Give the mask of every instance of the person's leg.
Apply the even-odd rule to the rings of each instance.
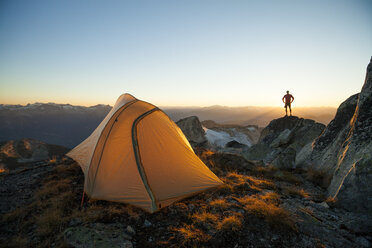
[[[288,105],[286,103],[285,107],[286,117],[288,114],[287,113],[287,109]]]
[[[292,116],[291,105],[289,103],[290,116]]]

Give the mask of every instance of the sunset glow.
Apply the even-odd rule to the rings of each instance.
[[[336,107],[349,96],[360,91],[365,75],[365,66],[369,61],[372,49],[372,34],[370,30],[372,5],[370,1],[231,1],[38,1],[3,1],[0,6],[0,93],[0,104],[24,104],[38,102],[68,103],[78,105],[113,104],[120,94],[128,92],[139,98],[161,106],[208,106],[218,104],[228,106],[282,106],[281,99],[287,89],[296,97],[293,106],[329,106]]]

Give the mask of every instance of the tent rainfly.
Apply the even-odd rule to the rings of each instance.
[[[85,177],[84,188],[85,193],[92,199],[104,200],[127,203],[141,208],[151,213],[171,204],[176,201],[212,187],[222,184],[221,180],[197,157],[185,136],[176,124],[162,111],[154,105],[137,99],[129,94],[123,94],[118,99],[113,108],[90,136],[66,155],[78,162],[82,169]]]

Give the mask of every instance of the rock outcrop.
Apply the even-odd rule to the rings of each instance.
[[[69,149],[62,146],[47,144],[43,142],[37,140],[31,139],[27,139],[16,140],[12,140],[5,143],[0,147],[0,169],[2,168],[5,170],[15,169],[23,164],[38,161],[49,159],[59,156],[64,155]]]
[[[193,147],[198,146],[199,146],[203,147],[208,145],[208,142],[205,135],[205,132],[197,116],[192,116],[180,120],[176,122],[176,123],[185,135],[189,142]]]
[[[335,118],[327,127],[323,133],[314,143],[310,162],[314,167],[331,175],[331,181],[327,191],[330,197],[337,198],[337,204],[347,209],[355,211],[372,211],[372,106],[372,59],[367,68],[366,78],[360,94],[352,96],[341,104]]]
[[[294,168],[296,165],[296,155],[300,153],[302,149],[320,135],[325,126],[312,120],[300,118],[293,116],[276,119],[271,121],[269,125],[262,130],[259,142],[251,147],[243,154],[247,159],[254,160],[262,160],[267,164],[271,164],[279,168]]]

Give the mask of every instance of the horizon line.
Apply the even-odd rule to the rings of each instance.
[[[279,106],[269,105],[244,105],[234,106],[215,104],[211,104],[213,105],[158,105],[158,107],[163,108],[201,108],[218,107],[239,108],[255,107],[264,108],[283,108]],[[20,106],[24,107],[28,105],[37,104],[50,104],[63,105],[67,105],[85,107],[92,107],[100,105],[108,106],[113,107],[113,105],[108,104],[98,103],[93,105],[81,104],[60,103],[54,102],[33,102],[35,103],[19,104],[21,103],[17,104],[0,103],[0,105],[10,106],[11,105]],[[311,106],[307,105],[307,106],[302,105],[296,106],[297,105],[292,105],[293,107],[298,108],[332,108],[336,109],[339,107],[329,106],[325,106],[321,105],[316,106],[316,105]]]

